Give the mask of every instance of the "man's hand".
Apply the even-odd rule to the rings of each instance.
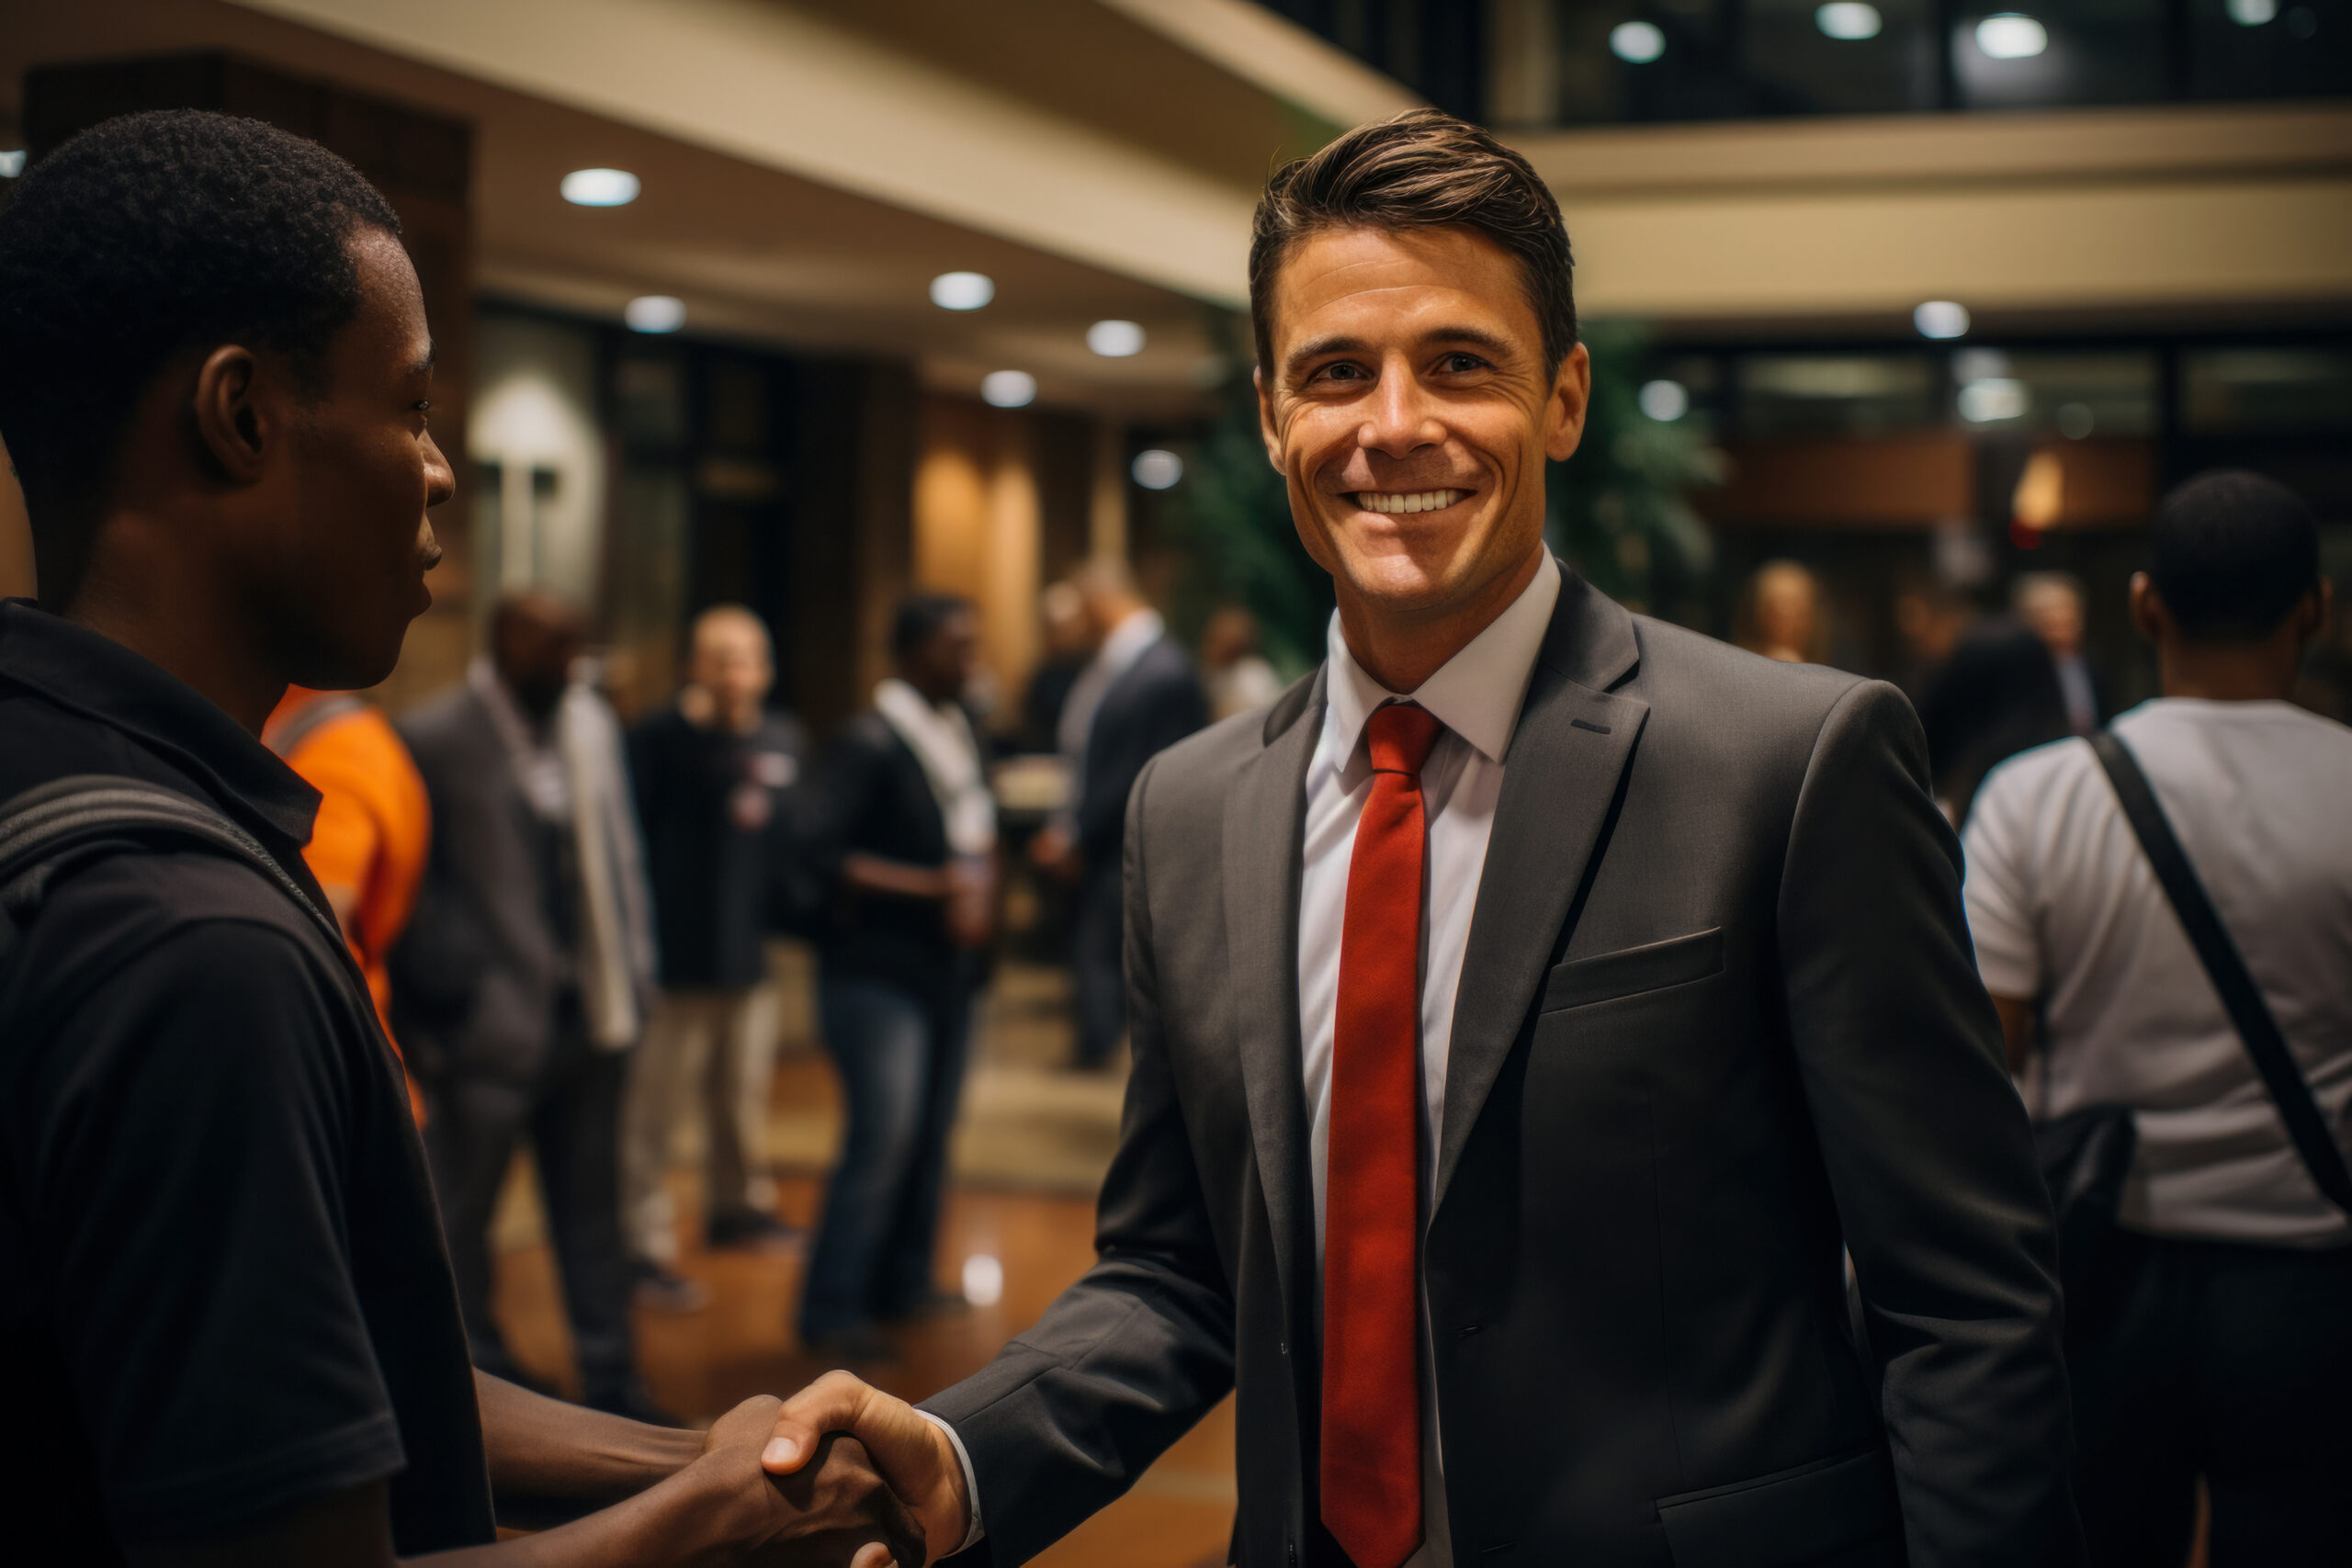
[[[773,1474],[760,1463],[785,1407],[774,1396],[761,1396],[743,1402],[715,1424],[706,1438],[704,1465],[721,1467],[754,1498],[764,1517],[745,1519],[737,1539],[758,1541],[747,1562],[781,1568],[846,1562],[853,1568],[915,1568],[925,1561],[926,1531],[888,1485],[855,1437],[836,1431],[811,1439],[796,1453],[813,1453],[816,1462]],[[960,1542],[964,1531],[959,1525],[953,1539]]]
[[[837,1371],[825,1375],[784,1404],[775,1418],[762,1460],[769,1472],[786,1476],[798,1472],[827,1433],[853,1434],[898,1496],[916,1515],[926,1542],[942,1556],[958,1550],[967,1532],[971,1511],[962,1465],[947,1435],[904,1402],[873,1388],[851,1373]]]

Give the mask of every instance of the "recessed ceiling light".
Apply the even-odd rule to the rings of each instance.
[[[14,179],[21,175],[27,163],[27,152],[24,149],[0,151],[0,177]]]
[[[1932,339],[1955,339],[1966,335],[1971,324],[1970,313],[1962,304],[1946,300],[1922,302],[1914,310],[1915,326],[1921,335]]]
[[[1138,485],[1148,490],[1163,491],[1172,488],[1182,477],[1183,466],[1179,456],[1163,449],[1153,448],[1138,453],[1131,465],[1131,475]]]
[[[2264,25],[2275,18],[2278,11],[2278,0],[2227,0],[2225,8],[2232,20],[2242,27],[2256,27]]]
[[[1666,39],[1662,30],[1653,23],[1636,20],[1618,24],[1609,33],[1609,43],[1611,52],[1627,62],[1640,64],[1655,62],[1665,53]]]
[[[646,333],[665,333],[678,332],[685,322],[685,308],[681,300],[673,297],[651,295],[631,299],[624,309],[624,321],[634,331]]]
[[[2049,43],[2045,26],[2031,17],[2013,12],[1988,16],[1978,23],[1973,35],[1978,50],[1987,57],[1997,61],[2031,58],[2043,54]]]
[[[1001,408],[1017,408],[1026,406],[1034,400],[1037,389],[1035,377],[1025,372],[1013,369],[994,371],[983,378],[980,389],[983,400],[991,405]]]
[[[995,290],[993,280],[986,275],[970,271],[956,271],[940,275],[932,280],[929,291],[932,301],[938,307],[953,310],[969,310],[980,309],[991,302]]]
[[[2022,418],[2030,408],[2030,392],[2025,381],[2007,378],[1988,378],[1969,381],[1959,389],[1957,406],[1962,418],[1971,423],[1985,423]]]
[[[1826,37],[1839,40],[1861,40],[1876,37],[1883,29],[1883,17],[1876,6],[1862,0],[1831,0],[1817,8],[1815,14],[1817,28]]]
[[[573,171],[563,177],[560,187],[562,197],[572,204],[590,207],[617,207],[633,202],[640,193],[641,184],[638,176],[627,171],[608,168],[586,168]]]
[[[1637,394],[1638,405],[1646,416],[1660,423],[1670,423],[1680,419],[1689,410],[1688,389],[1679,381],[1662,378],[1649,381],[1641,387]]]
[[[1094,322],[1086,333],[1086,344],[1094,354],[1107,357],[1127,357],[1138,354],[1145,345],[1146,335],[1142,327],[1134,321],[1120,320],[1106,320]]]

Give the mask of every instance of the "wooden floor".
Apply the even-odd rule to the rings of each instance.
[[[961,1289],[967,1259],[995,1258],[1002,1269],[1001,1299],[962,1314],[896,1332],[903,1363],[867,1374],[870,1381],[905,1397],[921,1398],[977,1371],[1091,1262],[1092,1204],[1090,1198],[967,1186],[950,1192],[938,1257],[941,1289]],[[637,1313],[640,1360],[653,1396],[684,1417],[702,1425],[751,1394],[796,1391],[829,1367],[804,1355],[790,1328],[804,1268],[802,1257],[705,1252],[690,1242],[681,1269],[708,1286],[711,1303],[692,1314]],[[1234,1504],[1232,1407],[1229,1399],[1145,1475],[1131,1493],[1035,1561],[1050,1568],[1201,1568],[1225,1562]],[[495,1309],[525,1370],[565,1388],[576,1388],[550,1254],[527,1216],[505,1224]],[[777,1100],[821,1113],[833,1088],[822,1060],[804,1055],[779,1064]],[[815,1217],[822,1180],[804,1173],[780,1179],[779,1213],[804,1226]],[[679,1196],[691,1204],[691,1182],[680,1180]]]

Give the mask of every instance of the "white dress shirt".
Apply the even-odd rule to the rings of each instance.
[[[1328,637],[1327,701],[1320,737],[1307,770],[1298,947],[1300,1025],[1319,1278],[1325,1217],[1332,1056],[1346,897],[1358,821],[1374,779],[1364,733],[1373,711],[1391,701],[1411,700],[1444,725],[1420,774],[1426,828],[1420,1019],[1422,1219],[1426,1225],[1433,1185],[1455,998],[1510,739],[1560,592],[1561,571],[1547,549],[1533,580],[1508,609],[1408,696],[1387,691],[1354,660],[1334,615]],[[1452,1568],[1426,1303],[1420,1321],[1424,1543],[1406,1568]]]
[[[1432,713],[1444,727],[1424,763],[1420,778],[1427,835],[1421,961],[1422,1205],[1424,1226],[1432,1192],[1454,1003],[1510,742],[1562,587],[1559,567],[1546,549],[1535,576],[1510,607],[1409,695],[1391,693],[1361,668],[1348,649],[1336,613],[1328,630],[1327,701],[1320,736],[1306,773],[1298,952],[1303,1079],[1308,1117],[1319,1295],[1330,1107],[1330,1077],[1347,885],[1358,821],[1374,779],[1363,735],[1372,712],[1389,701],[1410,700]],[[1426,1300],[1419,1314],[1424,1543],[1405,1568],[1452,1568]],[[918,1412],[948,1435],[964,1472],[970,1503],[968,1546],[984,1532],[981,1505],[969,1456],[950,1425],[927,1412]]]

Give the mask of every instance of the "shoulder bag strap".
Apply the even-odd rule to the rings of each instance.
[[[335,953],[349,955],[339,924],[256,840],[219,811],[187,795],[124,776],[84,775],[59,780],[15,797],[0,807],[0,915],[12,929],[39,908],[52,875],[76,851],[111,840],[164,838],[195,841],[253,864],[310,917],[330,939]],[[0,951],[15,931],[0,930]]]
[[[2109,729],[2089,738],[2129,822],[2278,1109],[2300,1156],[2321,1193],[2352,1216],[2352,1175],[2265,998],[2209,897],[2132,752]]]

